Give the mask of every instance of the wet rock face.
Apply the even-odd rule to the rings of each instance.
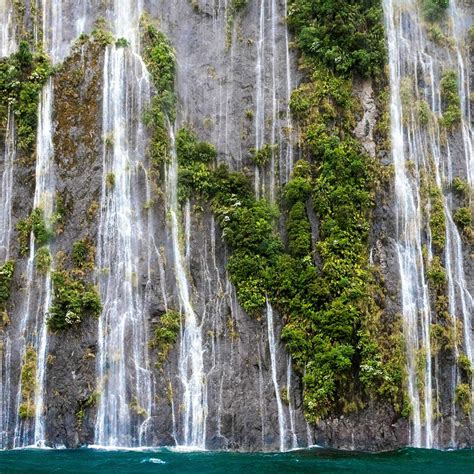
[[[54,241],[53,252],[56,264],[68,269],[72,268],[71,253],[75,241],[86,239],[95,243],[97,239],[98,205],[102,184],[102,136],[101,127],[103,47],[92,43],[86,43],[74,51],[63,64],[59,73],[55,76],[54,89],[54,137],[57,199],[61,200],[64,209],[59,231]],[[97,337],[97,319],[87,318],[80,326],[50,334],[46,378],[46,390],[45,425],[47,429],[47,439],[50,444],[72,447],[93,442],[95,410]],[[94,276],[89,272],[86,278],[91,282]]]

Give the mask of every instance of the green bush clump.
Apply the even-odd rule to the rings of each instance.
[[[446,283],[446,271],[442,265],[440,257],[437,255],[435,255],[429,265],[427,271],[427,276],[429,281],[433,284],[435,288],[439,288],[443,289]]]
[[[429,200],[429,224],[431,232],[431,237],[435,252],[441,254],[444,248],[446,237],[446,226],[442,192],[441,191],[433,177],[426,174],[426,173],[421,175],[421,190],[422,198],[428,202]]]
[[[342,74],[356,73],[365,76],[377,75],[382,72],[386,58],[386,53],[383,23],[383,13],[380,0],[362,0],[356,1],[334,0],[290,0],[288,7],[288,20],[290,27],[294,30],[298,47],[309,57]]]
[[[23,356],[23,361],[20,378],[21,378],[21,393],[22,401],[19,407],[19,415],[21,419],[32,418],[35,414],[34,397],[36,385],[36,378],[37,356],[36,349],[30,345],[26,349],[25,353]]]
[[[199,193],[203,196],[208,197],[212,194],[214,185],[212,173],[208,165],[214,161],[217,155],[216,149],[209,143],[197,140],[196,135],[191,131],[184,128],[178,131],[176,138],[176,149],[179,168],[178,191],[178,197],[181,202],[191,197],[193,190]]]
[[[41,51],[32,53],[27,41],[21,41],[17,52],[8,57],[0,58],[0,128],[4,130],[7,126],[8,110],[12,110],[15,118],[17,146],[22,152],[30,152],[34,150],[38,117],[37,113],[40,94],[43,86],[52,71],[51,65],[46,55]]]
[[[44,274],[49,270],[52,261],[52,257],[48,248],[46,247],[41,247],[36,251],[35,258],[35,266],[38,272]]]
[[[245,8],[248,3],[248,0],[231,0],[231,8],[235,10],[236,11],[243,10],[241,9]]]
[[[472,397],[471,387],[466,383],[461,383],[457,385],[455,392],[455,401],[461,408],[466,415],[470,416],[471,414],[473,402]]]
[[[458,360],[458,364],[460,368],[463,372],[463,375],[466,375],[469,381],[472,377],[473,368],[471,363],[467,355],[463,353],[459,355]]]
[[[155,329],[154,336],[151,342],[151,347],[158,349],[158,359],[157,364],[160,368],[166,360],[170,351],[176,342],[179,334],[181,317],[180,313],[176,311],[170,310],[161,315],[157,328]]]
[[[86,316],[98,317],[102,309],[99,295],[94,286],[74,277],[66,271],[56,271],[52,273],[53,291],[53,298],[49,313],[49,317],[47,323],[49,328],[54,331],[66,329],[73,326],[81,323]]]
[[[463,230],[472,225],[472,212],[470,208],[466,207],[462,207],[457,209],[454,213],[453,218],[456,224]]]
[[[37,247],[40,247],[47,244],[52,237],[54,235],[46,223],[44,216],[44,211],[40,208],[35,208],[28,217],[19,221],[16,226],[20,245],[20,254],[25,255],[29,249],[29,244],[30,234],[33,233]]]
[[[11,282],[13,277],[15,265],[14,261],[11,260],[6,262],[0,266],[0,310],[4,309],[6,303],[10,297],[10,290]]]
[[[119,38],[115,41],[115,46],[118,48],[124,48],[129,46],[130,44],[130,42],[125,38],[121,38],[123,37]]]
[[[169,150],[168,121],[173,123],[176,113],[176,97],[174,89],[176,66],[175,53],[166,36],[155,27],[145,15],[141,20],[142,40],[144,46],[143,57],[151,76],[156,92],[153,98],[149,109],[145,115],[145,122],[153,131],[149,152],[151,161],[155,168],[167,161]]]
[[[444,73],[440,82],[441,94],[444,111],[442,116],[440,119],[440,123],[449,130],[453,129],[461,122],[461,105],[459,96],[457,75],[455,71],[448,71]]]
[[[73,244],[71,256],[73,263],[77,269],[91,269],[93,266],[95,254],[95,249],[89,239],[86,238],[81,240],[75,241]]]
[[[92,30],[91,34],[94,39],[100,46],[105,47],[114,43],[114,35],[110,32],[108,28],[107,23],[104,18],[101,18],[96,21],[94,25],[94,29]]]
[[[438,21],[443,18],[447,9],[449,5],[449,0],[422,0],[422,11],[425,18],[430,21]]]
[[[471,190],[469,184],[466,180],[459,177],[456,177],[452,179],[451,187],[456,194],[463,199],[468,199],[471,192]]]
[[[256,165],[262,167],[269,163],[272,157],[276,150],[276,145],[265,144],[259,149],[251,149],[250,152],[252,153],[251,158],[252,162]]]
[[[198,141],[195,134],[191,131],[185,128],[181,128],[176,135],[176,148],[178,160],[178,165],[183,166],[190,165],[194,163],[210,163],[216,158],[217,154],[215,147],[209,143],[202,141]]]

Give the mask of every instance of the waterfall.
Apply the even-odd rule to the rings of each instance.
[[[7,121],[3,159],[3,170],[1,183],[0,196],[2,207],[0,210],[0,261],[2,264],[9,259],[10,253],[10,245],[12,226],[12,197],[13,175],[14,164],[16,156],[15,131],[15,125],[14,116],[9,106],[7,113]]]
[[[257,42],[256,83],[256,101],[255,124],[255,151],[260,150],[264,144],[265,110],[264,67],[265,33],[265,0],[260,0],[259,15],[259,26]],[[255,193],[257,197],[260,195],[261,180],[259,167],[255,165]]]
[[[286,0],[282,6],[275,0],[262,0],[257,3],[258,11],[258,26],[256,44],[255,86],[255,153],[262,152],[260,157],[264,160],[264,164],[255,164],[254,171],[254,185],[256,197],[266,196],[273,204],[277,196],[277,184],[282,185],[288,181],[293,167],[292,121],[289,103],[292,91],[292,85],[289,32],[285,24],[288,6]],[[284,48],[279,47],[280,42],[284,43]]]
[[[108,46],[105,53],[103,77],[104,84],[103,107],[103,170],[98,243],[97,277],[103,308],[99,321],[97,373],[100,398],[95,429],[95,444],[103,446],[136,446],[146,443],[145,430],[151,415],[152,401],[152,379],[148,356],[148,312],[144,291],[148,282],[142,282],[142,276],[148,275],[148,257],[142,258],[149,250],[145,233],[147,226],[143,221],[145,197],[140,192],[146,140],[142,117],[150,98],[150,84],[145,65],[139,55],[139,18],[142,11],[141,2],[116,0],[110,18],[114,35],[128,40],[131,47]]]
[[[36,242],[32,231],[30,238],[29,251],[26,274],[26,300],[21,311],[19,338],[16,348],[23,358],[23,364],[28,364],[28,356],[35,365],[35,371],[36,379],[33,387],[34,392],[33,401],[24,399],[24,385],[21,375],[18,384],[16,400],[16,416],[13,447],[22,447],[32,444],[40,446],[44,444],[44,428],[43,421],[45,368],[47,345],[47,332],[46,319],[51,300],[51,286],[50,269],[47,270],[45,275],[38,275],[35,268]],[[42,92],[39,105],[39,113],[37,137],[36,164],[35,174],[36,180],[33,208],[42,210],[45,222],[49,225],[52,214],[54,202],[54,171],[52,133],[53,79],[49,78]],[[21,415],[22,407],[27,411],[28,415]],[[49,244],[47,248],[49,253]]]
[[[168,212],[170,221],[172,246],[174,261],[175,274],[180,304],[184,313],[184,321],[182,325],[179,359],[179,378],[181,382],[183,391],[182,411],[183,427],[182,443],[186,446],[204,449],[206,441],[206,421],[208,409],[207,404],[207,386],[203,358],[202,329],[192,305],[189,284],[186,273],[183,253],[180,247],[179,236],[177,189],[178,181],[178,167],[175,144],[174,130],[169,126],[169,131],[171,143],[171,161],[167,169],[166,186],[168,201]]]
[[[5,132],[3,155],[3,167],[0,192],[0,265],[4,264],[10,257],[11,224],[13,171],[16,154],[14,116],[10,106],[7,111],[7,122]],[[7,445],[7,430],[10,411],[10,373],[11,351],[11,341],[4,329],[0,327],[0,378],[1,382],[0,393],[0,450]],[[10,56],[16,48],[13,18],[13,4],[8,0],[0,0],[0,57]]]
[[[287,378],[286,395],[288,402],[288,408],[290,424],[291,449],[298,449],[298,440],[296,432],[296,416],[295,409],[293,404],[292,395],[293,395],[291,382],[293,373],[292,368],[292,361],[291,356],[288,356],[287,371]]]
[[[267,298],[266,307],[267,324],[268,334],[268,339],[270,355],[272,380],[275,392],[275,396],[277,405],[277,409],[279,430],[280,443],[279,447],[280,451],[285,451],[286,447],[285,437],[286,439],[286,422],[279,384],[278,385],[277,366],[277,349],[275,340],[273,316],[273,309]]]
[[[294,151],[291,137],[293,126],[290,107],[290,102],[292,90],[291,62],[290,61],[289,36],[288,30],[285,26],[285,55],[286,77],[286,102],[287,104],[285,114],[285,121],[286,133],[288,136],[288,140],[286,152],[284,156],[282,150],[280,150],[280,182],[288,182],[293,168],[294,160]],[[284,5],[284,17],[287,18],[288,14],[288,1],[285,0]],[[282,137],[280,137],[280,142],[282,142]]]
[[[47,83],[43,90],[40,103],[40,111],[38,127],[37,154],[37,164],[36,175],[37,183],[34,201],[34,208],[40,207],[43,211],[45,220],[49,224],[53,210],[55,185],[54,170],[53,125],[52,121],[53,107],[53,79],[49,78]],[[36,330],[36,337],[39,338],[35,346],[37,351],[36,386],[34,402],[35,411],[34,430],[34,445],[44,445],[45,438],[44,421],[44,395],[46,364],[47,340],[47,328],[46,321],[51,301],[51,273],[49,268],[44,278],[44,296],[42,313],[37,313]],[[51,250],[48,244],[48,252]]]
[[[465,161],[465,172],[463,178],[472,184],[472,132],[469,119],[469,93],[463,57],[460,48],[460,31],[455,27],[456,58],[444,59],[427,39],[426,24],[422,19],[418,3],[408,0],[384,0],[384,6],[389,55],[391,135],[395,180],[396,223],[397,227],[396,247],[400,276],[403,328],[406,347],[408,379],[408,393],[412,409],[412,444],[417,447],[434,447],[438,445],[436,422],[433,413],[438,410],[439,399],[433,383],[441,385],[447,382],[453,397],[456,380],[440,380],[433,365],[435,358],[431,344],[431,330],[438,317],[430,302],[436,297],[428,285],[427,271],[434,260],[436,249],[432,229],[428,224],[431,213],[437,212],[431,198],[429,204],[424,204],[426,191],[422,185],[428,181],[428,185],[439,198],[442,217],[445,223],[445,231],[441,238],[445,243],[442,255],[447,277],[450,316],[453,320],[452,331],[456,334],[456,320],[460,315],[464,329],[463,349],[472,364],[472,340],[471,329],[472,299],[465,278],[461,237],[453,219],[452,200],[449,191],[449,185],[453,177],[453,145],[456,138],[443,131],[439,122],[443,112],[440,83],[443,72],[449,69],[458,69],[458,82],[462,109],[461,129]],[[429,107],[429,124],[422,123],[416,107]],[[450,10],[454,25],[459,24],[455,2],[451,2]],[[455,356],[459,355],[455,346]]]
[[[33,233],[31,233],[26,273],[26,296],[21,309],[19,325],[19,338],[15,348],[22,358],[22,364],[34,363],[35,380],[30,390],[34,391],[33,400],[25,400],[25,389],[22,372],[18,382],[15,406],[14,448],[32,444],[39,446],[45,446],[44,401],[46,367],[48,340],[47,317],[52,295],[51,278],[51,268],[47,269],[44,275],[38,274],[35,267],[35,260],[37,249]],[[55,189],[53,132],[54,134],[53,118],[54,84],[51,76],[43,88],[40,98],[38,110],[38,124],[36,148],[35,191],[32,209],[41,209],[45,223],[49,228],[53,212]],[[63,23],[62,1],[43,1],[42,6],[42,42],[54,65],[58,64],[66,55],[71,42],[79,32],[68,29],[66,35]],[[45,249],[50,254],[50,244]],[[84,2],[77,2],[80,7]]]
[[[10,0],[0,0],[0,57],[8,56],[14,52],[16,48],[16,44],[14,19],[13,2]]]
[[[459,92],[461,103],[461,126],[465,164],[467,181],[471,187],[474,186],[474,132],[472,119],[470,101],[471,93],[470,89],[471,79],[469,72],[468,66],[470,62],[464,47],[464,52],[463,47],[467,33],[467,23],[465,19],[465,15],[459,11],[456,0],[451,0],[449,11],[453,28],[453,36],[455,45],[458,79]]]

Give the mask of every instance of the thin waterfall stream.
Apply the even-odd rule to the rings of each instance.
[[[207,392],[203,358],[202,329],[192,305],[189,284],[186,273],[183,253],[180,246],[178,216],[178,199],[177,192],[178,166],[176,152],[174,131],[170,125],[169,130],[171,145],[171,161],[168,167],[166,184],[168,199],[168,210],[170,218],[171,235],[175,274],[180,304],[185,317],[182,323],[179,359],[179,378],[183,388],[182,413],[183,427],[182,442],[184,446],[204,449],[206,444]]]

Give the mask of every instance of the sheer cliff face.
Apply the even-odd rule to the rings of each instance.
[[[46,2],[40,15],[28,6],[21,19],[8,2],[2,2],[1,17],[14,18],[23,25],[2,30],[2,55],[14,51],[22,28],[43,36],[45,48],[59,68],[52,77],[52,162],[55,233],[49,244],[52,271],[63,271],[83,285],[96,284],[102,300],[119,285],[118,299],[128,318],[114,323],[115,312],[102,308],[101,319],[90,317],[58,331],[47,330],[43,382],[30,381],[25,367],[34,366],[33,380],[40,372],[41,332],[49,315],[45,277],[20,249],[15,226],[31,214],[39,175],[31,153],[17,152],[11,187],[11,223],[2,231],[12,233],[8,256],[17,262],[0,338],[2,362],[2,445],[10,447],[36,443],[71,447],[92,443],[138,446],[186,444],[213,449],[267,450],[290,449],[315,443],[343,448],[388,449],[412,443],[409,415],[404,419],[389,402],[368,400],[360,410],[328,417],[312,426],[303,417],[302,380],[292,369],[292,361],[280,337],[284,318],[268,304],[260,317],[248,316],[241,307],[226,268],[229,252],[210,204],[194,197],[174,208],[168,187],[174,183],[172,163],[155,173],[146,152],[150,131],[140,126],[146,107],[140,105],[134,79],[155,94],[148,75],[141,74],[142,62],[137,20],[131,32],[111,28],[116,38],[123,37],[129,42],[117,56],[111,56],[95,22],[104,17],[109,25],[119,25],[123,8],[118,0],[107,5],[90,2]],[[184,126],[217,148],[217,161],[249,175],[256,195],[278,203],[283,185],[288,182],[294,164],[303,154],[298,128],[289,111],[289,96],[303,79],[285,22],[287,6],[284,0],[249,1],[245,8],[235,8],[234,3],[215,0],[133,1],[132,22],[146,12],[168,38],[176,53],[176,124],[168,124],[170,134]],[[382,325],[401,331],[400,316],[404,310],[400,293],[399,210],[390,148],[379,131],[385,105],[370,81],[355,80],[354,93],[360,102],[354,133],[365,149],[387,170],[377,193],[370,235],[371,263],[380,269],[380,284],[384,289]],[[469,417],[454,407],[456,381],[451,382],[457,353],[444,349],[433,355],[432,390],[438,402],[434,446],[450,446],[455,423],[455,445],[473,444]],[[462,128],[449,133],[450,180],[459,175],[465,179],[466,144]],[[445,64],[455,70],[454,51],[427,40],[422,48],[438,62],[437,87]],[[268,144],[274,148],[268,165],[256,168],[251,159],[252,151]],[[474,278],[469,244],[462,243],[464,274],[471,296]],[[112,101],[107,113],[116,121],[112,134],[103,117],[109,91],[123,91],[123,99]],[[174,312],[181,313],[175,337],[163,334],[164,321]],[[7,176],[8,134],[1,135],[5,158],[0,164],[0,171]],[[318,217],[308,211],[314,241],[318,238]],[[41,432],[34,411],[40,401],[44,407]],[[472,60],[463,48],[467,76],[472,77]],[[85,257],[78,264],[76,242],[83,242]],[[413,16],[405,11],[401,16],[409,33]],[[90,34],[95,28],[96,34],[71,46],[81,32]],[[461,207],[459,195],[453,195],[448,209]],[[127,381],[123,388],[108,385],[112,379]],[[424,89],[425,76],[418,78],[414,89]],[[125,433],[109,428],[114,425],[129,426]],[[409,64],[403,74],[415,73],[418,67]],[[129,147],[121,146],[121,126]],[[118,342],[113,347],[104,343],[109,336]],[[121,222],[134,222],[126,233]],[[112,80],[125,77],[123,88]],[[22,406],[33,412],[17,414]],[[420,232],[425,240],[429,226]],[[97,261],[109,262],[99,269]]]

